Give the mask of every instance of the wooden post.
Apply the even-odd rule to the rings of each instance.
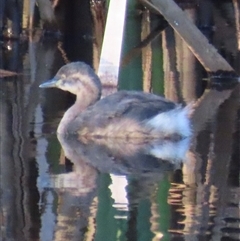
[[[164,17],[172,27],[181,37],[188,45],[188,46],[196,57],[201,63],[208,72],[215,72],[219,70],[226,71],[233,71],[233,69],[228,63],[217,51],[214,46],[209,43],[207,39],[195,25],[190,21],[186,15],[176,3],[172,0],[153,0],[151,1],[155,8],[159,10]],[[147,5],[151,4],[149,1]]]

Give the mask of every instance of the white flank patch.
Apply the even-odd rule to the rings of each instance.
[[[166,141],[163,143],[157,144],[152,146],[152,147],[149,151],[150,154],[158,158],[174,163],[184,162],[186,157],[186,154],[189,148],[190,142],[190,138],[185,138],[180,141],[176,142]]]
[[[155,116],[149,120],[147,121],[147,125],[163,134],[164,135],[171,135],[176,134],[187,137],[191,135],[190,121],[188,116],[189,116],[190,107],[188,106],[187,106],[183,108],[181,106],[169,111],[161,113]]]

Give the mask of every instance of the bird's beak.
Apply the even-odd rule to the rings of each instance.
[[[45,82],[38,86],[41,88],[48,88],[57,87],[58,85],[58,83],[59,79],[55,78],[54,78],[50,80]]]

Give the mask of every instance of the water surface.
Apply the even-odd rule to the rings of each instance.
[[[43,90],[38,88],[39,84],[52,77],[66,61],[82,60],[97,68],[96,56],[99,50],[91,28],[85,31],[83,27],[75,36],[68,33],[62,40],[42,39],[37,34],[33,40],[22,43],[16,41],[3,43],[11,46],[10,51],[1,51],[2,67],[20,73],[17,77],[2,78],[0,84],[1,149],[0,162],[1,191],[0,198],[1,212],[0,216],[1,230],[1,240],[27,241],[36,240],[46,241],[55,240],[180,240],[239,240],[240,231],[239,142],[239,95],[240,87],[236,85],[221,85],[217,84],[210,88],[204,78],[207,74],[179,37],[169,28],[154,38],[150,44],[136,49],[132,58],[124,58],[140,41],[141,36],[147,36],[157,23],[155,15],[149,25],[148,15],[139,15],[139,11],[129,13],[126,28],[125,43],[122,55],[124,60],[120,76],[120,89],[141,89],[161,94],[174,101],[182,103],[196,102],[196,110],[192,117],[193,136],[178,143],[159,142],[146,144],[113,140],[101,140],[94,142],[87,140],[64,139],[56,135],[56,128],[64,112],[74,100],[72,96],[59,90]],[[236,34],[232,36],[233,45],[216,30],[212,38],[217,47],[224,45],[225,57],[239,74],[237,42]],[[217,28],[224,19],[221,14],[221,9],[214,9]],[[196,8],[186,8],[187,13],[197,19]],[[234,34],[234,25],[229,25],[229,30]],[[136,31],[130,33],[131,28]]]

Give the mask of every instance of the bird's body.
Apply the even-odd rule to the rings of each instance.
[[[101,86],[100,80],[91,68],[87,65],[81,62],[75,62],[62,67],[52,81],[44,83],[39,87],[57,87],[71,92],[77,95],[76,103],[65,113],[58,127],[58,133],[71,134],[77,134],[81,136],[93,138],[105,137],[124,138],[130,139],[133,138],[147,139],[152,138],[175,139],[183,138],[189,136],[191,132],[189,116],[189,107],[181,107],[180,105],[168,100],[163,97],[152,94],[139,91],[120,91],[110,95],[100,100]]]
[[[77,116],[67,130],[68,133],[77,133],[84,136],[94,136],[98,137],[102,136],[128,138],[151,138],[166,137],[176,135],[184,136],[189,134],[187,129],[189,125],[188,119],[186,119],[186,123],[179,123],[178,118],[184,118],[184,115],[187,115],[187,108],[185,111],[179,106],[159,96],[138,91],[119,91],[98,101],[93,105],[89,106],[87,109]],[[153,120],[158,117],[160,122]]]

